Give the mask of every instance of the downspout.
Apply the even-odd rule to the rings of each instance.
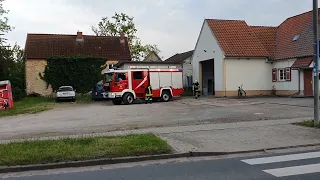
[[[227,88],[227,81],[226,83],[227,79],[226,75],[227,77],[226,66],[226,62],[224,57],[223,60],[223,79],[224,91],[224,95],[225,93],[224,97],[227,97],[227,91],[226,86]]]
[[[299,67],[298,72],[298,92],[292,95],[300,95],[300,90],[301,92],[300,86],[301,82],[300,81],[300,74],[301,70]]]
[[[301,72],[299,67],[298,72],[298,87],[299,85],[298,90],[299,95],[301,90],[300,87],[300,82],[301,84],[300,80],[301,82],[300,77],[300,72]]]

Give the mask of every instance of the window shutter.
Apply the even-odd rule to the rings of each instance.
[[[286,69],[286,81],[291,81],[291,69],[292,68],[288,67]]]
[[[277,70],[278,69],[274,68],[272,70],[272,82],[277,82]]]

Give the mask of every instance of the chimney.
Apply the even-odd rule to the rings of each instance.
[[[82,32],[78,31],[77,33],[77,37],[76,40],[79,41],[83,41],[83,36]]]
[[[123,32],[121,32],[120,35],[120,43],[123,44],[125,43],[125,37]]]

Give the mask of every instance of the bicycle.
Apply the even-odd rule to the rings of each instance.
[[[246,96],[246,92],[247,91],[243,90],[242,85],[243,87],[243,83],[241,86],[238,86],[238,98],[245,98]]]

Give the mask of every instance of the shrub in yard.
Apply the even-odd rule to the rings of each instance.
[[[39,74],[42,79],[47,82],[47,86],[50,84],[53,90],[57,90],[60,86],[65,85],[70,85],[74,87],[77,91],[79,93],[83,94],[89,92],[92,88],[94,84],[101,80],[101,75],[102,65],[104,65],[107,59],[92,57],[72,56],[74,57],[52,57],[47,59],[47,63],[43,76],[41,73]]]

